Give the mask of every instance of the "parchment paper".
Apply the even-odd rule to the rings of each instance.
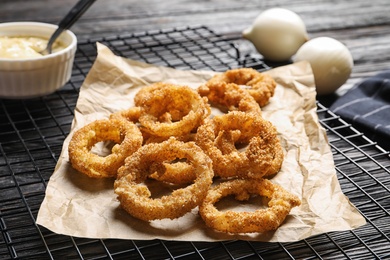
[[[214,241],[236,239],[280,242],[295,241],[326,232],[348,230],[353,229],[365,224],[365,220],[358,212],[342,192],[337,178],[331,152],[324,129],[320,126],[316,112],[314,81],[310,65],[305,62],[296,63],[268,71],[278,83],[275,94],[268,105],[263,110],[263,116],[276,126],[285,152],[285,158],[281,171],[271,179],[302,199],[302,206],[293,209],[283,224],[277,231],[258,234],[231,235],[213,231],[205,226],[196,209],[182,217],[174,220],[161,220],[146,222],[134,218],[121,209],[113,190],[113,180],[104,179],[100,180],[92,179],[74,170],[68,160],[68,144],[73,133],[77,129],[94,120],[108,117],[110,113],[133,106],[133,96],[142,87],[154,82],[163,81],[186,85],[195,88],[211,77],[216,72],[204,71],[182,71],[143,63],[116,56],[106,47],[98,43],[98,56],[81,88],[71,132],[64,142],[62,152],[53,174],[49,181],[45,197],[38,214],[37,223],[56,233],[79,237],[133,239],[147,240],[156,238],[168,240],[189,241]]]

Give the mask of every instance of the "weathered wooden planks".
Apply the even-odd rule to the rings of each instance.
[[[388,0],[352,0],[303,0],[295,1],[279,0],[269,1],[247,0],[243,1],[225,0],[202,0],[198,1],[180,0],[161,1],[157,0],[142,1],[128,0],[102,0],[96,2],[72,28],[80,40],[113,35],[193,25],[206,25],[218,33],[239,37],[242,30],[249,26],[257,15],[263,10],[273,7],[283,7],[297,12],[305,21],[310,37],[325,36],[333,37],[343,42],[351,51],[355,62],[355,66],[351,78],[342,88],[347,89],[361,79],[386,69],[390,69],[390,5]],[[0,22],[21,20],[26,21],[39,21],[57,23],[78,0],[1,0],[0,5]]]

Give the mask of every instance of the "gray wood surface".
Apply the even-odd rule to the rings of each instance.
[[[269,1],[249,0],[240,1],[232,0],[200,0],[196,1],[182,0],[171,0],[167,1],[155,0],[136,1],[132,0],[98,0],[72,28],[80,40],[96,37],[102,37],[128,33],[139,32],[184,26],[201,25],[206,25],[216,32],[224,35],[240,37],[242,30],[249,26],[260,12],[271,7],[281,7],[289,9],[299,14],[305,22],[310,37],[329,36],[337,39],[344,43],[351,51],[355,64],[351,77],[337,93],[342,94],[354,84],[364,78],[390,68],[390,2],[386,0],[298,0],[294,1],[280,0]],[[37,21],[57,23],[78,0],[0,0],[0,22],[21,21]]]

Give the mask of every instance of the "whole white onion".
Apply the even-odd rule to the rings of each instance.
[[[329,37],[319,37],[310,40],[300,47],[293,59],[296,62],[305,60],[309,62],[312,68],[315,80],[317,94],[322,95],[330,94],[334,92],[347,81],[350,76],[354,64],[352,55],[346,46],[337,40]]]
[[[287,61],[293,56],[303,43],[305,43],[308,39],[306,27],[303,21],[295,12],[282,8],[271,8],[259,14],[250,27],[243,31],[243,37],[248,40],[251,41],[259,53],[265,57],[263,58],[273,61]]]

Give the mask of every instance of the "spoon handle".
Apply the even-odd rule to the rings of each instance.
[[[96,0],[79,0],[76,4],[62,20],[60,21],[59,26],[61,28],[65,29],[69,29],[82,15]]]
[[[50,38],[48,42],[49,52],[50,54],[51,52],[51,47],[54,42],[59,35],[65,30],[70,28],[82,15],[96,0],[79,0],[76,4],[60,22],[57,29],[56,30]]]

